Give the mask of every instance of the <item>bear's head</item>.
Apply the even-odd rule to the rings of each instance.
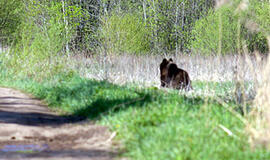
[[[168,73],[168,65],[173,62],[172,58],[171,57],[168,61],[166,58],[164,58],[160,65],[160,75],[161,85],[163,88],[166,84]]]

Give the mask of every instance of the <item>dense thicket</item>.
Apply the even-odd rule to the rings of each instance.
[[[22,7],[22,1],[16,0],[1,0],[0,3],[0,41],[2,44],[5,43],[10,42],[10,40],[12,40],[14,36],[14,32],[16,32],[18,26],[20,25],[21,21],[21,16],[22,10],[21,5]]]
[[[219,8],[214,10],[210,9],[207,15],[199,20],[195,22],[192,32],[191,36],[193,37],[191,42],[190,47],[194,52],[206,54],[213,54],[220,53],[218,54],[238,53],[242,54],[246,48],[250,52],[257,50],[263,53],[268,53],[267,35],[269,35],[270,17],[270,3],[266,1],[255,0],[248,4],[243,3],[246,1],[235,1],[231,4],[226,4]]]
[[[107,32],[106,37],[110,37],[110,40],[115,41],[123,41],[123,46],[132,46],[134,45],[133,41],[130,41],[131,37],[136,42],[137,46],[141,45],[141,47],[131,48],[125,47],[125,51],[139,53],[151,50],[160,53],[167,51],[184,51],[188,49],[186,44],[190,41],[190,34],[192,30],[192,27],[195,21],[206,15],[207,11],[214,6],[214,0],[141,0],[137,1],[131,0],[124,1],[118,0],[113,1],[106,1],[107,10],[107,14],[104,15],[107,21],[103,24],[108,26],[111,32]],[[131,26],[135,31],[138,27],[137,33],[132,33],[130,39],[123,39],[120,37],[125,37],[129,35]],[[112,21],[122,27],[121,29],[112,27]],[[117,15],[119,19],[110,19]],[[131,19],[126,22],[127,16]],[[112,32],[115,34],[110,34]]]
[[[79,24],[74,29],[72,36],[72,38],[67,41],[70,49],[82,51],[92,51],[96,52],[96,49],[105,47],[111,52],[145,53],[151,51],[159,51],[157,52],[180,50],[182,51],[187,49],[187,44],[190,40],[190,35],[193,23],[198,19],[206,14],[209,8],[214,7],[214,0],[136,0],[128,0],[124,1],[120,0],[95,0],[65,1],[34,1],[28,0],[22,5],[26,11],[25,15],[20,15],[24,18],[26,14],[28,19],[34,19],[39,22],[34,24],[44,29],[52,17],[47,12],[54,12],[52,7],[50,7],[52,3],[59,4],[58,13],[64,15],[53,15],[62,17],[61,22],[59,23],[69,25],[74,23]],[[75,19],[70,17],[65,10],[72,8],[73,7],[80,8],[81,16]],[[44,8],[39,11],[33,11],[41,9],[40,7]],[[37,12],[36,14],[32,15],[32,12]],[[33,10],[29,10],[29,8],[33,8]]]
[[[115,54],[126,53],[137,53],[135,54],[174,52],[172,53],[187,52],[207,54],[225,53],[235,53],[243,48],[238,46],[248,46],[249,51],[259,50],[266,53],[268,49],[266,37],[269,33],[269,2],[265,0],[255,0],[248,4],[248,9],[240,12],[236,11],[242,1],[236,0],[232,3],[223,6],[219,8],[215,8],[215,0],[108,0],[72,0],[68,1],[60,0],[48,0],[40,1],[26,0],[22,1],[18,0],[2,0],[0,3],[0,38],[12,43],[17,55],[20,54],[24,57],[35,54],[40,54],[41,57],[49,57],[56,54],[67,53],[89,52],[94,53],[103,52]],[[246,26],[248,20],[252,21],[259,28],[254,31]]]

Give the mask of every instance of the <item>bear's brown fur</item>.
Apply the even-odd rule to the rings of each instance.
[[[160,73],[161,87],[164,87],[177,89],[181,90],[183,89],[188,90],[192,89],[191,82],[190,78],[188,74],[185,70],[178,68],[171,58],[168,60],[165,58],[164,58],[160,65]]]

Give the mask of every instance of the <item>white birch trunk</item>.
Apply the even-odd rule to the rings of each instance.
[[[66,18],[65,2],[66,1],[62,0],[62,1],[62,5],[63,15],[65,16],[63,16],[65,27],[65,31],[66,29],[65,34],[66,47],[66,51],[68,54],[69,56],[69,45],[67,41],[68,33],[68,22]]]

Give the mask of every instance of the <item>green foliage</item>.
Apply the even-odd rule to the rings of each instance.
[[[131,0],[123,1],[116,0],[115,2],[104,0],[100,10],[103,14],[101,24],[101,32],[108,33],[109,28],[106,29],[106,21],[104,24],[104,14],[109,22],[113,19],[117,25],[125,26],[124,33],[118,32],[115,33],[115,29],[112,30],[113,39],[109,39],[107,47],[103,40],[104,34],[100,34],[101,45],[108,48],[122,46],[116,51],[121,52],[130,52],[134,53],[143,52],[149,52],[162,53],[176,50],[179,51],[186,51],[187,49],[186,43],[190,40],[190,33],[194,22],[208,12],[206,11],[214,5],[213,1],[203,0],[191,2],[190,0],[178,0],[174,1],[168,0],[155,0],[135,1]],[[138,49],[130,49],[131,45],[134,48],[133,45],[122,44],[121,40],[117,41],[115,37],[120,37],[125,34],[130,35],[134,35],[134,26],[138,26],[137,21],[144,26],[143,31],[146,35],[146,40],[139,42],[142,38],[138,37],[139,39],[133,43],[139,45]],[[134,23],[131,24],[125,23],[126,19],[131,16],[129,14],[133,17],[128,19],[135,19]],[[115,24],[109,24],[110,27]]]
[[[257,50],[261,52],[262,53],[268,53],[269,49],[270,49],[268,45],[267,46],[267,41],[266,37],[270,35],[270,6],[269,1],[263,0],[261,1],[257,0],[253,0],[255,1],[251,1],[244,17],[250,21],[254,22],[257,25],[252,27],[254,28],[249,28],[248,41],[248,46],[251,51]]]
[[[191,40],[190,34],[192,30],[194,23],[203,16],[207,13],[207,12],[213,5],[212,1],[203,0],[197,1],[192,2],[188,0],[181,0],[171,1],[164,0],[160,1],[147,1],[148,3],[146,10],[146,14],[149,15],[147,19],[148,24],[151,29],[151,36],[152,34],[151,40],[152,44],[154,44],[153,48],[159,52],[168,51],[175,51],[173,50],[182,51],[187,51],[188,49],[186,44]]]
[[[15,33],[17,29],[21,22],[21,14],[23,14],[22,5],[22,1],[18,0],[1,0],[0,3],[0,42],[2,43],[6,43],[12,41],[14,37],[13,38],[14,31]]]
[[[27,41],[23,46],[26,46],[26,43],[32,44],[36,37],[46,43],[35,42],[35,45],[39,45],[41,49],[48,48],[48,54],[51,52],[58,52],[63,50],[63,46],[68,44],[72,50],[95,51],[97,52],[100,47],[111,49],[111,52],[143,53],[154,51],[158,53],[166,51],[187,51],[186,43],[190,41],[190,33],[194,22],[205,14],[209,8],[213,7],[213,1],[207,0],[197,0],[193,2],[189,0],[178,0],[174,1],[168,0],[150,0],[138,1],[130,0],[124,1],[120,0],[112,1],[105,0],[99,1],[47,1],[20,1],[14,0],[9,2],[20,2],[21,5],[17,4],[12,6],[20,6],[21,10],[20,14],[16,14],[20,20],[18,24],[23,23],[19,27],[13,28],[12,32],[17,31],[15,44],[22,40]],[[17,44],[20,46],[19,50],[24,50],[22,44]],[[49,35],[53,32],[55,32],[56,38]],[[16,23],[9,23],[7,24],[17,26]],[[19,13],[16,7],[14,13]],[[49,40],[57,43],[50,44]],[[63,37],[58,39],[59,34]],[[33,35],[40,32],[40,35]],[[23,37],[30,33],[31,35]],[[104,43],[105,39],[108,43]],[[116,27],[118,24],[119,28]]]
[[[150,50],[149,34],[149,30],[147,28],[145,24],[139,16],[135,13],[125,13],[121,14],[113,13],[113,14],[109,16],[105,16],[103,19],[104,24],[102,26],[100,32],[101,38],[103,45],[104,46],[108,47],[108,51],[111,53],[123,53],[125,52],[130,53],[134,53],[138,54],[140,53],[144,53]]]
[[[63,61],[65,57],[60,57],[65,45],[71,40],[74,33],[74,28],[79,25],[76,22],[72,23],[74,18],[75,19],[81,16],[80,8],[73,6],[69,6],[65,8],[66,12],[63,12],[63,4],[59,2],[53,2],[55,1],[41,3],[37,1],[32,1],[34,3],[24,4],[25,13],[22,17],[23,20],[18,28],[16,35],[16,40],[12,49],[11,53],[7,55],[2,55],[1,59],[3,60],[7,67],[12,67],[19,72],[23,72],[30,76],[34,75],[37,76],[41,74],[45,75],[52,74],[59,72],[63,69],[64,65]],[[67,19],[69,20],[67,24]]]
[[[259,26],[263,33],[269,35],[270,33],[270,6],[269,1],[265,0],[254,0],[250,1],[250,6],[249,4],[248,12],[247,16],[256,22]]]
[[[261,32],[255,33],[257,32],[251,33],[253,32],[249,32],[247,33],[245,38],[247,39],[246,41],[248,49],[250,52],[254,52],[255,50],[260,52],[261,53],[268,53],[269,49],[267,44],[267,40],[265,35]]]
[[[182,0],[171,1],[165,0],[157,1],[147,0],[146,3],[145,12],[147,16],[146,20],[148,25],[151,29],[151,41],[153,45],[153,48],[159,52],[170,51],[175,51],[173,50],[181,51],[185,51],[188,49],[186,44],[191,40],[190,34],[193,27],[194,22],[207,13],[208,9],[212,8],[213,4],[213,1],[203,0],[198,1]]]
[[[247,45],[250,52],[253,52],[254,50],[258,50],[262,53],[266,53],[268,49],[266,37],[270,32],[269,28],[270,24],[270,11],[270,6],[268,2],[264,1],[251,1],[247,10],[239,12],[236,6],[239,6],[239,1],[235,1],[233,5],[225,5],[215,11],[214,10],[210,10],[207,16],[197,21],[196,22],[192,32],[192,36],[194,40],[190,41],[190,48],[194,50],[195,52],[209,55],[210,54],[217,54],[219,47],[219,41],[221,38],[221,53],[224,54],[233,53],[237,53],[237,45],[240,45],[240,50],[241,50],[245,42]],[[245,28],[246,21],[253,21],[259,25],[251,30],[257,30],[257,32],[251,32],[249,28]],[[240,26],[240,35],[238,35],[237,27],[238,29],[238,22]],[[239,37],[240,42],[237,41]]]
[[[212,10],[210,10],[207,16],[197,21],[196,22],[192,32],[192,37],[194,37],[194,39],[191,43],[191,47],[195,52],[209,55],[210,54],[216,54],[218,51],[219,40],[221,37],[221,53],[223,54],[232,53],[236,53],[237,49],[236,47],[237,41],[237,24],[238,16],[234,13],[234,9],[228,6],[223,6],[216,11]],[[219,32],[219,28],[222,28],[221,33]],[[220,22],[220,18],[221,16],[221,20]]]

